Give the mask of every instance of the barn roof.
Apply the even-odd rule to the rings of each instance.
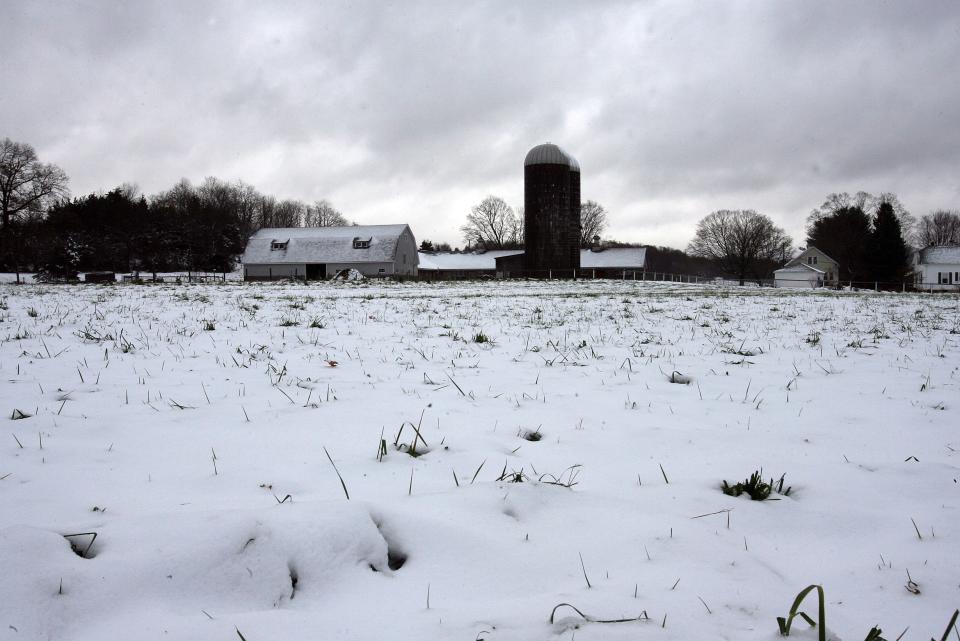
[[[597,251],[590,249],[581,249],[581,269],[604,268],[637,269],[642,269],[645,264],[646,247],[620,247],[616,248],[608,248]]]
[[[960,245],[941,245],[926,247],[920,250],[919,262],[922,264],[949,264],[951,265],[960,264]]]
[[[265,228],[258,231],[250,238],[242,258],[243,264],[282,264],[390,262],[395,260],[399,236],[410,227],[405,224],[390,225],[364,225],[306,228]],[[354,240],[369,241],[369,247],[356,248]],[[272,249],[275,243],[286,243],[284,248]]]
[[[419,253],[419,270],[495,271],[497,258],[523,254],[523,250],[490,250],[483,252],[455,253]],[[581,269],[644,269],[646,248],[610,248],[599,251],[588,249],[580,249]]]
[[[510,255],[523,254],[522,250],[487,250],[489,251],[456,253],[449,252],[429,253],[419,252],[419,270],[463,270],[468,271],[495,270],[496,266],[495,262],[497,258]]]

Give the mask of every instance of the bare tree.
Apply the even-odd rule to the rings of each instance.
[[[884,192],[877,196],[865,191],[860,191],[852,196],[846,192],[829,194],[821,206],[813,210],[808,218],[808,227],[811,227],[821,220],[834,215],[841,210],[859,209],[872,218],[875,217],[880,206],[885,203],[891,206],[901,226],[901,232],[906,242],[913,244],[916,240],[916,219],[906,208],[895,194],[891,192]]]
[[[919,222],[917,234],[917,241],[920,247],[924,247],[932,245],[960,245],[960,211],[952,210],[938,210],[922,217]]]
[[[344,217],[342,213],[332,206],[330,202],[326,200],[321,200],[316,202],[311,206],[307,207],[304,218],[304,227],[322,227],[347,226],[351,223]]]
[[[14,142],[6,137],[0,145],[0,262],[12,262],[19,278],[18,243],[15,238],[18,219],[31,214],[36,215],[42,212],[53,202],[69,195],[67,187],[68,177],[58,165],[40,163],[34,149],[30,144]]]
[[[487,197],[478,205],[472,208],[471,212],[467,217],[467,223],[460,228],[466,244],[489,249],[501,249],[516,241],[517,218],[513,210],[500,198],[491,195]]]
[[[749,275],[759,279],[773,266],[784,263],[788,257],[791,246],[791,239],[767,217],[752,210],[719,210],[708,215],[698,223],[696,234],[688,249],[690,254],[716,261],[723,271],[737,277],[742,285]]]
[[[524,246],[525,236],[525,229],[524,210],[523,206],[519,206],[515,211],[515,215],[512,228],[510,232],[510,238],[508,242],[511,247],[516,248],[521,248]]]
[[[591,200],[587,200],[581,204],[580,211],[580,247],[587,247],[591,245],[594,237],[601,236],[607,225],[607,212],[603,206],[596,202]]]
[[[68,196],[67,184],[68,178],[63,170],[56,165],[40,163],[32,146],[24,143],[17,143],[5,138],[0,146],[0,224],[5,230],[21,212],[41,209],[55,200]]]

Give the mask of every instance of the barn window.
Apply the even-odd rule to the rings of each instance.
[[[368,238],[369,239],[353,238],[353,248],[358,249],[364,249],[369,248],[372,239]]]
[[[288,241],[281,241],[273,240],[271,243],[271,251],[286,250],[288,245]]]

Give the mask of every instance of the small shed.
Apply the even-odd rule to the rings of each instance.
[[[242,258],[245,280],[274,280],[279,279],[322,280],[332,277],[342,271],[352,269],[367,277],[417,276],[418,258],[415,239],[408,224],[390,225],[364,225],[306,228],[267,228],[257,231],[249,240]]]
[[[775,282],[775,286],[779,288],[797,288],[810,289],[820,287],[824,285],[825,271],[806,263],[796,263],[784,267],[774,271]]]

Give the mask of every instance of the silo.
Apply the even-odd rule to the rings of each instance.
[[[575,267],[579,269],[581,224],[580,220],[581,206],[580,179],[580,166],[578,162],[574,157],[570,156],[570,212],[569,223],[571,227],[569,233],[572,239],[570,248],[571,254],[570,260]]]
[[[580,173],[577,161],[555,144],[547,143],[535,147],[528,152],[524,162],[525,184],[525,237],[524,270],[562,270],[579,268],[579,243]]]

